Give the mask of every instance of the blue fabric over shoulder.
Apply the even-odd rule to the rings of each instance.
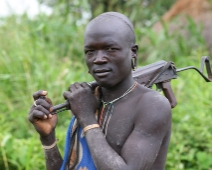
[[[86,141],[85,137],[83,133],[83,129],[78,125],[77,133],[75,133],[79,139],[79,153],[77,153],[79,158],[78,163],[77,163],[75,168],[73,168],[77,170],[81,169],[92,170],[96,170],[96,168],[93,161],[89,148]],[[66,166],[67,166],[67,162],[71,161],[67,159],[69,159],[70,143],[71,145],[72,135],[72,131],[74,124],[76,120],[75,116],[73,116],[70,123],[67,131],[66,140],[65,148],[64,153],[64,158],[63,163],[60,169],[61,170],[65,170]]]

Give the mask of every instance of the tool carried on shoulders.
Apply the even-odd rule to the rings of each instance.
[[[201,61],[201,65],[200,69],[197,69],[197,68],[193,66],[189,66],[184,68],[176,69],[176,68],[173,62],[167,62],[163,60],[138,68],[136,71],[133,71],[133,78],[139,83],[151,89],[154,84],[157,86],[157,90],[162,90],[165,96],[169,101],[172,108],[174,108],[177,104],[177,102],[170,83],[172,79],[176,79],[178,75],[176,74],[179,72],[184,71],[189,69],[193,69],[197,71],[204,79],[207,83],[212,81],[212,75],[209,58],[210,57],[204,56]],[[70,110],[70,108],[68,103],[66,100],[66,102],[52,107],[52,111],[55,115],[56,114],[65,110]],[[92,82],[88,83],[91,87],[97,85],[97,83],[95,82]],[[207,76],[207,78],[204,74],[204,66],[206,66]]]

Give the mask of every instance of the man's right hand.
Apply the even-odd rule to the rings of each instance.
[[[40,135],[42,137],[46,137],[51,134],[54,133],[54,130],[56,126],[58,119],[56,114],[52,115],[51,111],[50,113],[50,108],[52,107],[52,103],[50,99],[46,97],[47,93],[47,91],[39,90],[33,94],[34,102],[35,100],[35,105],[32,105],[29,112],[29,120],[34,126],[36,130]],[[46,99],[41,99],[40,97],[44,97]],[[35,106],[36,105],[38,106]]]

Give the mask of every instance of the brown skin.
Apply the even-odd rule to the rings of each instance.
[[[171,131],[171,108],[167,99],[158,93],[139,84],[131,93],[115,103],[115,109],[109,124],[107,137],[105,138],[100,128],[95,128],[87,131],[85,134],[87,142],[97,169],[102,170],[151,170],[155,169],[160,170],[164,169],[166,157]],[[119,31],[124,26],[122,21],[116,20],[111,20],[110,24],[98,23],[91,23],[86,30],[84,43],[85,47],[85,56],[87,65],[90,72],[100,86],[104,101],[108,102],[121,96],[134,82],[131,72],[131,58],[136,57],[138,47],[133,43],[126,42],[125,32]],[[69,87],[68,91],[64,93],[64,98],[70,101],[72,112],[77,118],[82,128],[92,124],[98,123],[94,116],[94,112],[98,108],[99,104],[95,97],[91,88],[85,83],[75,83]],[[42,106],[36,107],[32,106],[30,113],[29,119],[33,124],[40,135],[42,144],[49,145],[53,143],[55,139],[54,129],[55,129],[57,118],[51,115],[49,111],[51,104],[43,100],[38,99],[37,103]],[[52,161],[46,158],[47,168],[54,170],[61,165],[62,160],[57,148],[54,148],[54,157],[58,162],[51,166]],[[34,100],[40,96],[45,95],[43,91],[39,91],[34,94]]]

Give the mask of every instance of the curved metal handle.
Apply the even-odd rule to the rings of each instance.
[[[206,69],[208,77],[209,80],[212,81],[212,74],[211,70],[210,61],[208,56],[203,56],[201,62],[201,66],[200,70],[203,74],[204,69],[204,65],[206,65]]]
[[[200,70],[193,66],[189,66],[184,68],[177,69],[176,71],[179,72],[184,71],[189,69],[193,69],[197,71],[204,79],[206,82],[212,82],[212,75],[210,63],[209,57],[205,56],[203,56],[201,60],[201,66]],[[207,75],[208,77],[205,76],[203,72],[204,70],[204,65],[206,65]]]

